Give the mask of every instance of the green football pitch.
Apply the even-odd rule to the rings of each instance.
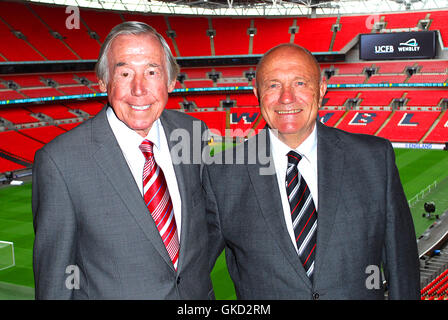
[[[15,266],[0,270],[0,299],[34,299],[34,284],[32,268],[32,251],[34,235],[32,224],[31,201],[31,183],[20,186],[0,188],[0,240],[14,243]],[[437,187],[416,202],[411,209],[417,236],[421,235],[434,221],[422,217],[423,204],[428,201],[434,201],[436,205],[436,213],[443,213],[448,207],[448,152],[436,150],[420,150],[396,149],[396,161],[405,192],[408,199],[413,198],[428,186],[437,181]],[[234,288],[227,271],[223,253],[217,261],[212,273],[212,279],[217,299],[235,299]],[[0,245],[0,260],[8,259],[1,252],[8,249]],[[0,269],[8,262],[0,261]]]

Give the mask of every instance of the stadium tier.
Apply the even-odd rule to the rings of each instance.
[[[35,152],[42,147],[44,143],[24,135],[16,131],[7,131],[5,132],[0,132],[0,151],[5,151],[10,154],[14,155],[29,162],[33,162]]]
[[[421,291],[422,300],[444,300],[446,295],[448,295],[448,269],[447,269],[434,279],[431,283],[424,287]]]
[[[371,33],[374,22],[384,22],[387,29],[416,28],[420,20],[425,19],[430,21],[429,30],[438,30],[445,47],[448,40],[448,28],[445,22],[448,15],[448,11],[433,11],[371,15],[333,17],[264,18],[246,18],[154,16],[100,11],[80,8],[82,20],[77,27],[68,29],[65,24],[68,16],[64,7],[50,7],[45,5],[10,2],[0,2],[0,32],[5,39],[0,46],[0,53],[3,60],[12,61],[68,60],[96,59],[100,45],[111,28],[123,21],[138,20],[151,24],[164,36],[175,55],[180,57],[195,56],[261,54],[276,44],[289,41],[306,46],[311,52],[336,52],[346,50],[360,33]]]
[[[38,121],[38,119],[32,116],[30,111],[28,111],[20,107],[10,107],[6,108],[1,108],[0,111],[0,118],[2,118],[13,123],[14,124],[33,123]]]
[[[392,111],[352,111],[354,110],[348,112],[340,123],[337,128],[348,131],[356,133],[360,133],[374,135],[389,116]]]
[[[31,128],[19,130],[19,134],[20,133],[35,140],[44,144],[49,142],[59,135],[67,131],[55,126],[44,126],[46,127]]]
[[[56,120],[63,119],[78,117],[73,113],[71,113],[69,108],[65,106],[62,105],[58,105],[54,104],[56,105],[27,106],[26,109],[36,114],[40,113],[44,114]]]
[[[436,125],[426,138],[424,140],[425,143],[445,143],[447,142],[448,132],[448,112],[445,110],[441,115]]]
[[[24,169],[26,168],[25,166],[21,165],[7,159],[0,157],[0,173],[6,172],[8,171],[12,171]]]
[[[432,11],[369,15],[354,15],[335,17],[284,17],[268,18],[149,15],[123,12],[102,11],[80,8],[81,22],[78,28],[70,29],[65,26],[67,15],[64,7],[6,1],[0,3],[0,33],[9,44],[0,43],[0,61],[84,60],[97,58],[100,46],[112,27],[124,21],[143,21],[153,26],[164,37],[176,57],[193,57],[262,54],[278,43],[291,42],[305,46],[314,53],[345,52],[355,46],[361,33],[371,33],[374,22],[384,22],[386,29],[415,28],[423,18],[430,21],[429,30],[438,30],[445,47],[448,31],[444,23],[447,11]],[[420,59],[395,61],[342,61],[321,63],[322,75],[328,79],[329,88],[323,100],[323,107],[319,112],[319,120],[328,125],[353,132],[379,135],[394,141],[444,143],[448,140],[446,106],[447,92],[446,88],[413,87],[413,84],[447,84],[448,59],[430,60]],[[202,92],[188,91],[194,89],[252,86],[255,64],[217,66],[183,67],[176,85],[177,93],[171,95],[166,108],[188,113],[206,122],[209,127],[219,132],[229,129],[233,130],[232,136],[246,136],[250,129],[257,131],[266,125],[260,115],[257,98],[249,90]],[[7,126],[2,129],[14,139],[30,139],[36,143],[45,143],[98,113],[106,100],[70,100],[59,103],[43,104],[25,104],[0,108],[0,120]],[[99,93],[98,81],[93,71],[45,72],[29,74],[0,74],[0,100],[7,101],[18,99],[56,97]],[[33,153],[23,156],[19,147],[11,152],[31,161]],[[406,88],[394,86],[400,84],[410,84]],[[385,85],[377,88],[368,85]]]
[[[440,114],[440,112],[420,111],[396,111],[389,121],[378,134],[378,136],[384,137],[392,141],[401,142],[416,142],[420,141]]]

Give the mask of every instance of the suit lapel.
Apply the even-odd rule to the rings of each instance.
[[[181,199],[181,223],[180,246],[178,266],[178,271],[182,270],[183,263],[184,263],[187,240],[189,225],[191,219],[188,216],[191,206],[192,208],[191,198],[187,196],[192,192],[187,190],[187,185],[186,181],[189,181],[188,177],[191,172],[191,170],[188,164],[181,163],[173,165]],[[175,129],[179,129],[179,126],[174,123],[168,115],[165,110],[160,117],[165,133],[170,152],[176,143],[170,139],[171,134]],[[186,146],[190,149],[190,155],[192,151],[191,145]],[[193,139],[190,140],[192,144]]]
[[[332,128],[329,128],[317,121],[317,138],[318,186],[318,210],[317,245],[315,268],[315,277],[319,277],[319,270],[323,267],[325,251],[332,231],[339,200],[341,197],[340,193],[343,188],[342,184],[342,176],[344,168],[344,153],[341,145],[342,143],[335,135]]]
[[[109,125],[106,114],[106,108],[104,108],[96,117],[92,119],[92,137],[93,141],[99,148],[94,152],[93,157],[108,179],[127,208],[130,214],[135,220],[150,241],[169,266],[174,270],[174,268],[158,231],[150,215],[128,166],[112,130]]]
[[[278,183],[276,174],[266,175],[260,175],[260,169],[261,165],[247,165],[247,169],[250,177],[252,186],[254,189],[257,200],[261,209],[261,213],[268,227],[268,231],[272,233],[272,238],[276,240],[286,258],[309,288],[311,288],[311,283],[304,270],[301,266],[300,259],[292,243],[286,226]],[[266,143],[262,143],[264,138],[262,134],[256,135],[258,148],[261,148],[260,152],[265,155],[270,154],[270,143],[269,134],[266,128]],[[270,158],[271,164],[274,159]],[[265,152],[269,149],[268,153]]]

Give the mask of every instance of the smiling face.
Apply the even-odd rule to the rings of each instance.
[[[109,73],[109,81],[106,85],[102,80],[99,81],[101,92],[108,92],[108,99],[117,117],[129,127],[143,137],[147,135],[153,124],[160,116],[168,100],[168,93],[174,89],[175,80],[168,85],[168,78],[165,54],[159,40],[153,35],[147,34],[139,35],[119,35],[113,41],[107,54]]]
[[[268,53],[263,59],[257,70],[256,86],[254,92],[259,101],[262,115],[270,128],[278,130],[278,136],[280,140],[292,148],[298,147],[311,133],[315,125],[317,114],[326,90],[326,80],[319,81],[320,69],[314,60],[298,46],[279,46]]]

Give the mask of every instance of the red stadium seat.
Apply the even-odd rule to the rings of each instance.
[[[396,111],[388,123],[378,134],[380,136],[396,142],[419,142],[434,122],[437,117],[439,116],[440,112],[431,111]]]

